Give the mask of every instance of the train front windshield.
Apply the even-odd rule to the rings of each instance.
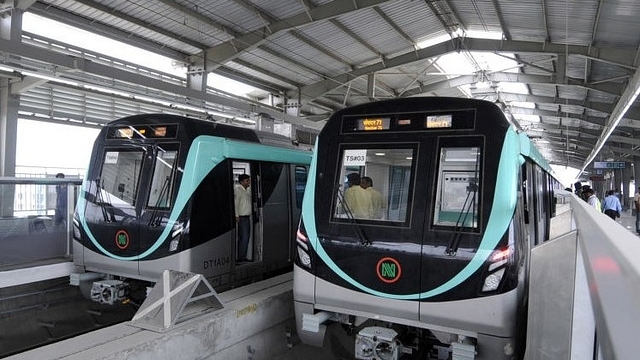
[[[480,148],[476,147],[442,147],[440,151],[439,168],[434,212],[433,225],[461,227],[478,229],[478,208],[479,204],[478,197],[479,184]]]
[[[136,150],[114,150],[106,151],[98,184],[101,190],[99,196],[103,196],[103,202],[107,202],[115,206],[119,205],[132,208],[135,207],[143,161],[145,152],[140,149]]]
[[[416,146],[408,146],[393,148],[345,148],[342,152],[342,163],[338,173],[339,177],[334,204],[333,218],[338,221],[346,221],[357,219],[401,223],[407,222],[409,218],[409,201],[411,193],[411,183]],[[350,186],[360,186],[363,177],[371,179],[371,185],[367,192],[375,194],[370,205],[355,204],[351,199],[360,195],[351,195]],[[364,193],[367,199],[372,198]],[[356,184],[353,179],[357,179]]]
[[[111,149],[105,152],[99,183],[100,190],[98,202],[108,203],[112,206],[124,209],[132,209],[136,207],[137,202],[142,201],[139,191],[141,184],[141,178],[148,178],[143,175],[145,151],[138,149]],[[171,195],[173,188],[173,173],[177,156],[177,150],[170,150],[157,146],[155,161],[152,166],[153,170],[149,187],[149,194],[146,198],[146,208],[168,209],[171,205]]]
[[[408,227],[411,214],[414,185],[432,187],[432,177],[416,173],[417,153],[418,145],[405,144],[386,147],[344,146],[341,150],[341,163],[338,169],[333,201],[332,219],[336,222],[369,221]],[[433,207],[432,226],[440,227],[465,228],[478,231],[480,153],[480,147],[441,146],[439,150]],[[364,178],[373,183],[365,185],[367,194],[356,188],[350,189],[353,185],[361,185]]]

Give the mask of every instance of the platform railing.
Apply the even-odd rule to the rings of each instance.
[[[0,177],[0,266],[8,267],[31,263],[42,260],[58,258],[71,258],[71,244],[72,220],[76,202],[82,181],[78,178],[57,178],[53,177],[37,178],[13,177]]]
[[[559,212],[556,221],[555,233],[551,240],[536,247],[532,250],[529,308],[529,326],[527,340],[527,360],[542,359],[636,359],[640,353],[640,275],[640,239],[636,234],[589,205],[573,194],[566,194],[570,201],[568,212]]]

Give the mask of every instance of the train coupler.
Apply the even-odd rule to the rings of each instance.
[[[129,294],[129,284],[126,283],[120,280],[112,280],[102,280],[94,282],[92,286],[90,295],[92,300],[104,304],[113,305],[120,301],[125,300]]]

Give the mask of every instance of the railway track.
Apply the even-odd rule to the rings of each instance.
[[[43,282],[9,288],[0,289],[0,358],[49,344],[131,319],[136,309],[129,305],[108,306],[99,304],[85,298],[77,287],[69,286],[67,277]]]

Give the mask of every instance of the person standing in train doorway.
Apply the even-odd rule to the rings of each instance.
[[[640,236],[640,187],[638,187],[636,192],[634,196],[635,213],[636,219],[636,231]]]
[[[244,262],[249,261],[247,255],[249,242],[251,231],[251,212],[252,210],[251,201],[252,203],[250,186],[251,180],[250,176],[245,174],[238,175],[238,183],[235,187],[234,192],[235,217],[237,225],[238,243],[237,256],[237,262]]]

